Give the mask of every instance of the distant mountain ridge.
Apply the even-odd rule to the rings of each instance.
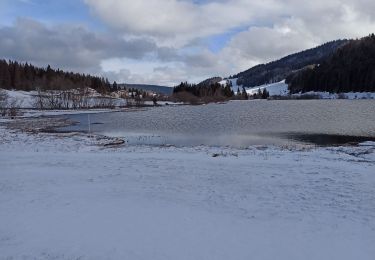
[[[160,94],[171,95],[173,92],[173,88],[165,86],[154,85],[142,84],[129,84],[123,83],[125,84],[118,84],[118,86],[122,88],[125,87],[128,89],[132,88],[135,89],[154,92]]]
[[[329,57],[331,55],[339,48],[347,44],[350,40],[336,40],[324,44],[317,47],[293,54],[272,62],[265,64],[261,64],[244,71],[233,76],[230,78],[237,78],[237,84],[249,88],[269,83],[278,82],[284,79],[297,70],[299,70],[309,65],[315,64],[319,64]]]

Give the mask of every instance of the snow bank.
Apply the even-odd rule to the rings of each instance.
[[[241,150],[200,147],[192,148],[124,147],[116,149],[106,149],[96,146],[98,140],[80,135],[27,135],[0,128],[0,259],[203,259],[296,259],[342,260],[351,259],[372,260],[375,253],[375,195],[373,191],[375,184],[375,167],[374,146],[323,148],[308,150],[285,150],[278,148],[253,148]]]

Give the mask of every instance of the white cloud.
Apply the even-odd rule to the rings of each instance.
[[[289,0],[265,0],[261,1],[247,0],[224,0],[210,1],[199,4],[194,1],[162,0],[84,0],[94,13],[98,15],[103,21],[125,34],[132,35],[145,35],[155,38],[159,44],[167,44],[179,47],[196,39],[222,33],[234,28],[245,26],[269,27],[275,30],[280,30],[278,24],[289,22],[294,27],[302,25],[307,34],[311,34],[319,40],[326,40],[335,37],[344,37],[361,36],[374,30],[374,20],[373,11],[375,7],[374,0],[361,0],[357,1],[347,0],[319,0],[311,1]],[[294,25],[293,22],[299,23]]]
[[[248,68],[252,65],[272,61],[286,55],[312,47],[319,44],[321,41],[316,39],[306,28],[302,20],[292,18],[279,24],[276,24],[272,27],[251,27],[246,31],[239,33],[233,37],[225,48],[220,52],[219,57],[233,63],[237,63],[236,70],[243,70]],[[236,73],[236,71],[232,71],[229,73]]]
[[[321,44],[327,41],[343,38],[361,37],[375,31],[374,17],[372,13],[375,8],[374,2],[369,0],[352,1],[348,0],[319,0],[311,1],[289,0],[267,0],[263,1],[235,0],[206,1],[200,4],[193,1],[163,0],[139,0],[135,1],[117,0],[85,0],[93,12],[105,22],[124,35],[148,36],[154,39],[159,46],[168,46],[163,56],[159,61],[159,67],[170,68],[163,63],[174,61],[180,63],[175,71],[184,71],[187,79],[196,78],[201,78],[203,73],[207,77],[215,75],[226,75],[236,73],[259,63],[270,61],[292,53]],[[199,39],[226,32],[231,29],[240,27],[247,28],[232,37],[224,48],[218,53],[213,53],[201,46],[192,53],[177,55],[178,51],[195,44]],[[172,70],[167,72],[173,74]]]
[[[82,72],[99,72],[100,64],[103,59],[118,57],[126,57],[136,59],[141,59],[151,53],[157,51],[157,47],[155,43],[146,39],[139,39],[125,40],[119,36],[102,33],[98,33],[92,32],[85,28],[80,26],[70,26],[66,25],[52,26],[47,26],[35,20],[22,18],[18,20],[11,26],[0,27],[0,57],[24,61],[32,62],[38,65],[46,66],[48,64],[57,67],[76,70]]]
[[[267,62],[298,51],[340,38],[353,38],[365,36],[375,31],[375,0],[317,0],[311,1],[289,0],[212,0],[201,3],[190,0],[84,0],[94,15],[107,25],[108,31],[104,33],[93,32],[81,27],[57,26],[51,27],[32,20],[21,20],[13,26],[0,28],[0,55],[25,61],[36,61],[41,64],[51,63],[57,66],[75,70],[80,68],[92,73],[103,73],[119,81],[164,84],[170,85],[187,80],[196,82],[205,78],[218,75],[225,76],[239,72],[259,63]],[[242,28],[238,33],[232,34],[220,51],[212,52],[206,43],[210,36],[218,35]]]
[[[128,34],[145,34],[154,37],[159,44],[171,45],[180,47],[194,39],[224,32],[229,29],[236,27],[245,25],[261,17],[261,12],[257,11],[268,6],[267,12],[272,12],[274,6],[278,6],[274,0],[252,1],[237,0],[221,1],[213,1],[203,4],[197,4],[192,1],[164,0],[139,0],[135,1],[111,0],[85,0],[95,14],[99,15],[103,20],[119,30]]]

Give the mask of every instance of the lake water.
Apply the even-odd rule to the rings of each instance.
[[[90,114],[91,130],[94,133],[125,138],[129,144],[192,146],[200,145],[244,147],[252,145],[307,143],[322,145],[332,145],[375,140],[375,100],[325,100],[273,101],[258,100],[254,101],[235,101],[223,104],[211,104],[200,106],[171,106],[155,107],[124,112]],[[80,114],[67,116],[78,123],[75,125],[60,129],[62,131],[89,131],[88,114]]]

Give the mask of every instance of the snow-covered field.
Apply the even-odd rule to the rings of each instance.
[[[3,90],[6,94],[10,100],[14,100],[16,101],[18,106],[22,108],[30,108],[34,107],[34,103],[35,103],[34,98],[37,94],[37,92],[35,91],[29,91],[31,92],[24,91],[4,90]]]
[[[291,96],[299,97],[297,96],[308,95],[318,96],[322,99],[338,99],[340,98],[353,100],[356,99],[375,99],[375,93],[367,92],[354,92],[342,93],[338,94],[326,92],[316,92],[312,91],[308,92],[299,94],[294,94]],[[267,84],[252,88],[246,89],[246,91],[249,95],[253,95],[257,93],[259,89],[262,91],[265,89],[270,93],[270,96],[288,96],[289,94],[288,86],[285,82],[285,80],[275,83]]]
[[[38,94],[37,91],[30,91],[10,90],[3,90],[6,94],[10,102],[11,101],[15,101],[18,108],[29,109],[37,107],[36,106],[36,98]],[[97,105],[100,104],[100,100],[104,98],[111,98],[114,106],[125,106],[127,103],[127,101],[121,98],[113,98],[109,96],[103,96],[99,94],[99,93],[92,89],[89,89],[89,96],[87,101],[87,105],[91,107],[99,106]]]
[[[0,127],[0,259],[195,259],[320,259],[350,259],[373,260],[375,252],[375,143],[369,143],[356,147],[289,149],[274,147],[254,147],[244,150],[202,147],[188,148],[134,146],[127,147],[103,148],[96,139],[81,135],[26,134]]]
[[[265,89],[269,92],[270,96],[285,96],[289,95],[288,85],[285,82],[285,80],[276,83],[266,84],[259,86],[251,88],[246,88],[246,90],[247,94],[252,95],[257,94],[259,90],[263,91]],[[229,80],[230,82],[232,87],[233,93],[237,93],[238,88],[241,92],[243,87],[243,86],[237,84],[237,78],[233,78],[235,79],[226,79],[219,82],[222,86],[223,85],[227,84]]]
[[[327,92],[315,92],[311,91],[306,93],[300,94],[293,94],[293,96],[310,95],[318,96],[322,99],[337,99],[342,98],[354,100],[355,99],[375,99],[375,93],[367,92],[352,92],[336,94]],[[251,88],[246,88],[247,94],[251,95],[258,94],[259,88],[262,92],[265,88],[269,92],[270,96],[288,96],[289,94],[288,86],[285,82],[285,80],[279,82],[267,84]],[[232,90],[236,93],[239,88],[242,92],[242,85],[237,85],[237,78],[229,79],[232,85]],[[227,80],[224,80],[218,83],[225,85],[227,82]]]
[[[100,100],[104,98],[112,98],[113,105],[116,107],[123,107],[127,105],[128,101],[120,97],[101,96],[99,93],[92,89],[90,89],[90,95],[87,104],[92,109],[85,109],[55,110],[48,110],[40,111],[36,110],[36,98],[38,94],[37,91],[32,91],[6,90],[0,89],[0,91],[4,91],[8,98],[9,102],[16,101],[16,106],[24,110],[28,110],[24,114],[24,116],[31,116],[50,115],[63,114],[86,113],[94,113],[98,111],[101,112],[111,110],[107,109],[94,108],[96,107],[100,107]],[[184,103],[180,102],[163,101],[161,100],[156,103],[160,106],[171,105],[184,105]],[[142,105],[150,106],[154,105],[153,101],[144,101]]]

